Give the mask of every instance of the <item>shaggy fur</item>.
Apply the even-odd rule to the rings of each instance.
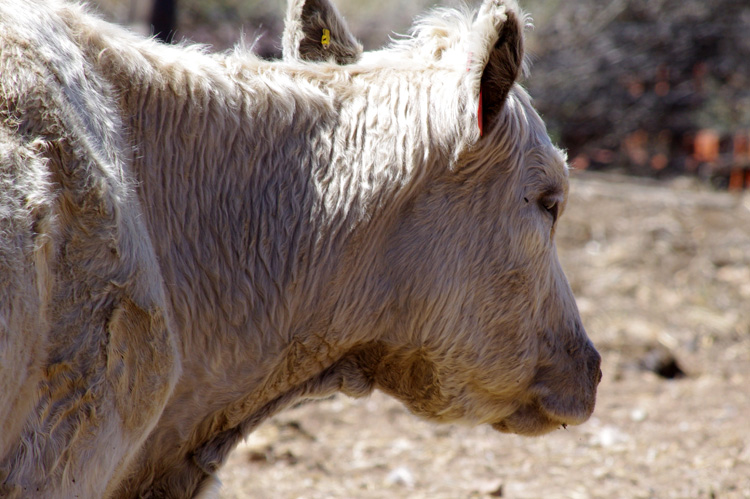
[[[419,22],[412,36],[378,52],[363,53],[339,14],[325,0],[293,0],[288,12],[283,61],[266,62],[247,52],[208,56],[196,48],[165,46],[103,22],[78,5],[38,0],[1,0],[0,7],[0,385],[0,495],[14,497],[190,497],[216,488],[212,477],[234,445],[266,418],[300,400],[340,392],[361,397],[377,387],[399,399],[418,416],[441,422],[489,423],[499,430],[531,435],[587,420],[593,409],[599,374],[599,356],[585,335],[571,291],[557,260],[553,232],[567,195],[567,173],[563,155],[552,144],[526,93],[515,82],[522,65],[522,17],[514,3],[486,0],[476,14],[443,10]],[[477,120],[480,89],[483,96],[484,135],[480,137]],[[317,46],[319,30],[329,29],[329,44]]]

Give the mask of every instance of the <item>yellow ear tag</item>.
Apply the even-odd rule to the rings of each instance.
[[[327,47],[330,43],[330,31],[327,29],[323,29],[323,32],[321,40],[321,44]]]

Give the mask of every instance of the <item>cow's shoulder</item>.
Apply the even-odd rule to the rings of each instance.
[[[101,469],[115,469],[117,463],[107,463],[138,444],[160,413],[176,379],[180,363],[175,334],[170,322],[160,270],[143,217],[129,165],[132,152],[126,140],[115,93],[74,37],[74,29],[53,10],[40,3],[25,13],[20,2],[9,0],[0,4],[0,325],[9,341],[3,346],[14,364],[0,366],[0,383],[9,388],[0,397],[0,419],[3,423],[0,441],[0,476],[6,476],[6,484],[30,484],[29,479],[55,481],[66,469],[75,475],[79,457],[102,452]],[[33,440],[39,449],[33,455],[22,452]],[[97,435],[110,435],[111,443],[96,442]],[[59,459],[60,449],[65,449],[65,459]],[[84,419],[75,415],[83,412],[90,416]],[[45,435],[43,442],[33,435]]]

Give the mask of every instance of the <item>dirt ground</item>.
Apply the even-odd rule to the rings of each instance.
[[[750,497],[750,196],[711,192],[684,178],[662,185],[611,176],[580,174],[572,180],[570,203],[558,231],[559,255],[575,292],[588,333],[602,354],[604,375],[594,416],[586,424],[533,439],[496,433],[488,427],[439,426],[418,420],[392,399],[378,393],[367,399],[354,400],[341,396],[291,409],[265,424],[234,451],[221,473],[223,498],[614,498],[723,498]],[[661,366],[667,376],[675,373],[674,361],[686,376],[669,379],[654,372]]]

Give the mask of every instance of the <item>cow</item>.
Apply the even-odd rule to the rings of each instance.
[[[376,388],[398,399],[413,413],[430,421],[490,425],[499,431],[532,436],[585,421],[593,413],[601,359],[584,331],[571,289],[557,259],[554,236],[569,193],[565,154],[553,145],[526,91],[516,82],[524,70],[523,31],[526,18],[512,0],[485,0],[477,10],[440,10],[421,18],[409,35],[378,51],[365,52],[329,0],[292,0],[288,7],[281,60],[265,61],[243,47],[218,55],[190,45],[168,46],[105,22],[80,5],[54,0],[1,0],[0,5],[0,455],[0,495],[11,497],[195,497],[216,491],[215,474],[234,446],[261,423],[292,404],[337,393],[363,398]]]

